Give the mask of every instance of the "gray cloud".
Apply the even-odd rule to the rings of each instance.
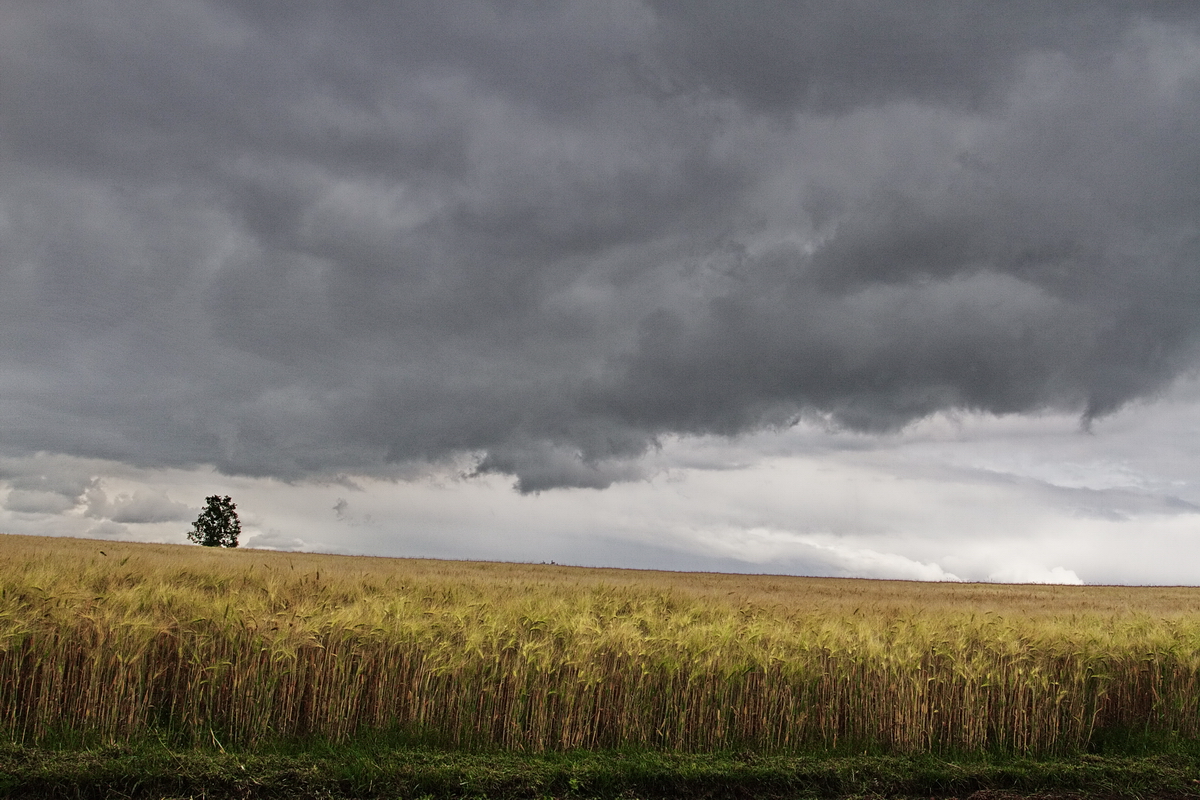
[[[7,510],[21,513],[44,514],[56,514],[73,508],[76,504],[73,500],[58,493],[44,491],[13,489],[8,494],[4,501],[4,506]]]
[[[94,478],[89,465],[81,465],[58,460],[49,460],[43,459],[42,463],[24,463],[18,460],[6,460],[0,463],[0,479],[6,482],[13,491],[55,495],[74,504],[94,483]]]
[[[415,465],[475,458],[476,471],[515,474],[522,492],[638,478],[638,459],[669,433],[741,434],[810,417],[865,431],[891,430],[941,409],[969,409],[1004,414],[1066,409],[1089,420],[1156,393],[1195,365],[1200,312],[1200,149],[1200,14],[1191,3],[633,3],[343,3],[337,7],[95,0],[70,6],[12,3],[0,35],[0,448],[9,455],[54,452],[154,467],[211,464],[226,472],[296,479],[351,473],[405,475]],[[129,499],[113,522],[159,520],[180,512],[166,499]],[[30,491],[79,498],[88,486],[11,485],[10,503],[39,504]]]
[[[162,491],[141,490],[126,494],[119,494],[110,501],[98,483],[85,494],[88,502],[87,516],[99,519],[107,519],[117,523],[155,523],[187,520],[191,515],[191,510],[184,504],[173,501]]]
[[[1084,67],[1099,67],[1119,48],[1130,26],[1141,20],[1159,20],[1195,31],[1195,11],[1185,2],[1063,2],[1051,6],[1031,0],[997,3],[984,0],[932,0],[928,2],[896,3],[885,0],[856,0],[838,3],[763,1],[734,10],[719,0],[649,0],[660,16],[674,84],[734,97],[751,108],[790,116],[798,108],[842,113],[860,106],[906,99],[972,109],[1001,107],[1031,53],[1057,53]]]

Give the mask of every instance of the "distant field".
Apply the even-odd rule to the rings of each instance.
[[[346,557],[0,535],[0,729],[17,742],[35,743],[69,735],[116,742],[158,736],[172,741],[245,745],[312,736],[337,741],[379,730],[431,744],[526,751],[644,747],[667,750],[784,753],[854,746],[901,753],[995,750],[1018,753],[1077,752],[1108,731],[1197,737],[1200,706],[1200,589],[970,585],[627,571],[549,566]]]

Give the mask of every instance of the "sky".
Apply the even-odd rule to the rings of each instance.
[[[686,0],[448,0],[328,3],[221,0],[7,0],[0,9],[0,532],[180,543],[210,493],[233,496],[243,523],[243,547],[686,570],[1000,582],[1200,584],[1200,5],[1188,0],[943,0],[814,2]]]

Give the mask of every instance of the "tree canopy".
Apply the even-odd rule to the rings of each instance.
[[[206,498],[207,506],[193,524],[193,529],[186,534],[190,540],[204,546],[213,547],[217,546],[233,548],[237,547],[240,533],[240,521],[236,511],[236,506],[229,496],[220,496],[214,495]]]

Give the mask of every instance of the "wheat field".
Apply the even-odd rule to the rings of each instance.
[[[250,744],[315,736],[337,741],[385,730],[448,746],[539,751],[579,748],[646,747],[685,751],[794,752],[850,746],[908,753],[989,750],[1026,753],[1079,751],[1103,731],[1141,731],[1196,738],[1200,705],[1200,589],[1006,586],[652,572],[529,565],[351,557],[0,535],[0,729],[17,742],[35,742],[66,733],[117,742],[152,735],[180,741]]]

